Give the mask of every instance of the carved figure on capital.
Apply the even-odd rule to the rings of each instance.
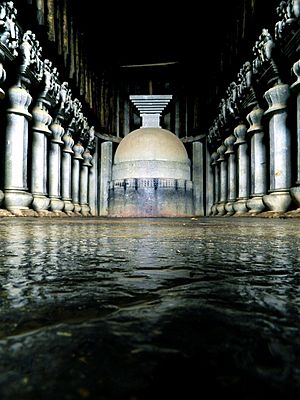
[[[277,14],[280,20],[275,24],[275,40],[279,40],[282,39],[287,31],[292,29],[300,15],[300,0],[288,0],[284,1],[281,1],[276,9]]]
[[[10,49],[11,53],[15,56],[17,56],[17,48],[19,44],[19,29],[16,23],[17,10],[14,6],[14,4],[11,0],[7,2],[3,2],[0,6],[0,40],[6,47]]]
[[[231,116],[235,116],[238,112],[238,100],[239,102],[238,93],[238,88],[236,82],[232,81],[234,82],[231,82],[226,91],[227,95],[227,109],[229,113]]]
[[[220,138],[219,127],[219,123],[217,119],[215,119],[213,125],[210,127],[208,135],[208,142],[211,144],[216,143],[218,142]]]
[[[68,82],[65,81],[57,88],[56,83],[55,85],[57,90],[57,103],[59,104],[58,115],[59,115],[63,118],[69,118],[72,113],[74,109],[75,104],[75,100],[72,101],[72,93],[70,88]]]
[[[95,141],[95,130],[94,126],[91,126],[88,131],[88,140],[87,147],[90,151],[94,150],[96,142]]]
[[[242,99],[252,86],[252,66],[250,62],[246,61],[243,65],[238,74],[238,82],[237,86],[238,96]]]
[[[35,75],[38,80],[41,80],[43,72],[42,71],[43,64],[41,60],[41,56],[42,50],[38,40],[37,41],[35,35],[32,31],[28,30],[23,34],[21,45],[20,43],[20,48],[19,46],[20,52],[20,73],[26,73],[27,68],[31,67],[30,68]]]

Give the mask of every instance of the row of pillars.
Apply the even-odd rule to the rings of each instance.
[[[293,70],[297,76],[297,81],[290,87],[286,84],[277,84],[265,92],[264,96],[269,108],[265,111],[257,106],[245,117],[249,125],[240,122],[233,131],[211,155],[211,162],[213,181],[211,188],[213,200],[213,204],[210,210],[210,214],[220,216],[229,215],[255,215],[265,212],[272,213],[300,212],[300,61],[294,64]],[[288,111],[288,101],[293,93],[297,93],[297,161],[292,160],[291,133],[287,123]],[[293,164],[297,167],[296,174],[293,174]],[[293,175],[297,176],[294,184],[292,180]],[[267,119],[267,124],[262,123],[263,118]],[[267,132],[264,132],[264,126],[268,126]]]
[[[7,110],[7,124],[6,129],[4,175],[4,193],[0,192],[3,208],[0,214],[28,216],[35,215],[47,215],[50,211],[56,215],[98,215],[97,202],[97,142],[96,149],[93,155],[79,141],[74,145],[71,125],[66,130],[62,125],[63,117],[58,116],[53,120],[48,111],[46,103],[41,99],[37,99],[31,115],[28,110],[32,102],[32,98],[28,90],[17,85],[11,87],[8,91],[10,105]],[[27,187],[30,181],[30,188]],[[32,174],[29,178],[28,173]]]

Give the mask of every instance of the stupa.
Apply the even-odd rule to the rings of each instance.
[[[140,113],[142,120],[142,126],[126,135],[117,147],[112,168],[112,179],[109,186],[109,199],[108,216],[113,217],[187,217],[193,215],[193,203],[190,161],[186,150],[180,139],[171,131],[160,128],[160,115],[171,99],[172,95],[135,95],[129,97]]]

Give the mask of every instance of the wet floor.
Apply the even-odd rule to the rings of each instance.
[[[55,400],[94,399],[104,400],[209,399],[229,395],[231,399],[300,399],[300,220],[247,218],[163,219],[116,219],[76,218],[52,219],[2,218],[0,225],[0,400]]]

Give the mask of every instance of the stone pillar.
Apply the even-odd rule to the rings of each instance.
[[[52,119],[42,101],[38,101],[37,105],[34,107],[32,112],[33,116],[32,139],[32,153],[31,176],[31,189],[33,196],[32,208],[40,214],[43,215],[47,215],[50,203],[50,199],[47,196],[47,143],[48,137],[51,133],[48,127],[52,121]]]
[[[261,108],[256,108],[247,115],[247,120],[250,126],[247,133],[251,135],[251,191],[250,198],[247,202],[247,206],[249,209],[249,215],[255,215],[263,211],[265,207],[263,201],[263,197],[266,193],[267,189],[266,161],[266,150],[264,140],[264,134],[261,122],[264,112]]]
[[[21,87],[16,86],[12,86],[8,91],[10,106],[7,111],[6,141],[5,146],[5,162],[4,189],[5,197],[4,202],[6,209],[10,211],[15,215],[33,215],[33,211],[28,209],[32,203],[33,197],[31,193],[28,193],[27,181],[28,151],[28,122],[31,118],[31,114],[27,111],[32,99],[27,90]]]
[[[199,216],[204,216],[204,210],[203,197],[204,193],[203,182],[203,175],[204,171],[203,164],[203,144],[200,142],[193,142],[193,161],[192,170],[193,192],[194,215]]]
[[[219,201],[220,195],[220,187],[219,170],[219,166],[217,162],[218,157],[219,159],[219,155],[217,152],[213,152],[211,156],[211,160],[212,160],[211,164],[213,169],[214,183],[214,203],[211,211],[213,216],[215,216],[217,213],[217,205]]]
[[[3,63],[5,60],[5,55],[3,51],[1,49],[0,52],[0,85],[2,86],[6,79],[6,72],[4,68]],[[4,210],[0,209],[0,215],[4,215],[3,216],[7,215],[11,215],[11,214],[8,210]],[[5,93],[1,86],[0,88],[0,100],[4,99],[5,95]],[[2,190],[0,190],[0,205],[1,205],[4,199],[4,194]]]
[[[80,177],[80,190],[79,197],[80,199],[81,213],[83,216],[87,216],[91,215],[90,212],[90,208],[88,204],[88,188],[89,168],[93,165],[91,164],[92,156],[89,151],[90,150],[86,149],[83,154],[83,162],[81,166]]]
[[[88,202],[90,207],[90,211],[91,215],[96,216],[98,215],[98,178],[97,180],[98,174],[98,139],[99,138],[95,137],[95,145],[93,157],[91,162],[92,166],[89,170],[89,179]]]
[[[225,205],[227,201],[227,160],[226,160],[224,155],[226,150],[226,148],[223,143],[219,148],[218,146],[217,152],[219,156],[217,160],[218,165],[219,163],[220,175],[220,197],[217,206],[218,216],[223,216],[225,213]]]
[[[74,206],[74,211],[75,213],[80,215],[81,207],[79,203],[80,201],[79,197],[80,183],[80,163],[83,159],[82,155],[84,151],[83,145],[79,142],[73,147],[74,154],[73,158],[72,171],[72,198]]]
[[[72,187],[71,183],[72,183],[71,179],[72,173],[72,154],[74,154],[72,148],[74,144],[74,141],[70,133],[71,132],[66,132],[62,138],[63,142],[64,142],[64,146],[62,150],[62,173],[61,177],[62,181],[62,198],[64,205],[63,211],[68,215],[73,215],[74,205],[72,202],[72,190],[71,192]]]
[[[266,206],[273,212],[286,212],[291,204],[290,188],[291,186],[291,155],[290,132],[286,124],[287,112],[287,101],[290,95],[289,87],[285,84],[278,84],[267,91],[264,96],[267,101],[269,108],[264,114],[270,118],[269,122],[270,158],[270,187],[268,195],[263,196],[263,200]]]
[[[233,205],[236,201],[237,184],[236,179],[236,166],[234,146],[236,139],[235,135],[230,135],[225,139],[224,143],[227,148],[225,155],[228,155],[228,161],[227,177],[228,181],[227,186],[228,187],[227,202],[225,205],[225,209],[227,213],[226,216],[230,216],[234,214],[234,210]]]
[[[109,200],[108,195],[109,197],[109,184],[111,180],[112,168],[112,142],[103,142],[101,145],[101,152],[100,187],[100,216],[107,216],[108,214]]]
[[[61,214],[64,207],[64,201],[61,200],[61,145],[64,143],[61,139],[64,133],[64,129],[61,125],[61,121],[57,118],[54,123],[50,127],[52,132],[52,136],[50,144],[49,159],[49,187],[50,207],[51,211]]]
[[[246,205],[249,198],[249,185],[250,179],[249,166],[248,145],[246,139],[247,129],[245,124],[239,124],[234,130],[234,134],[237,139],[234,146],[237,146],[237,159],[238,171],[237,177],[238,183],[238,194],[237,201],[233,205],[235,213],[234,215],[237,216],[244,214],[248,212],[247,206]]]
[[[210,161],[211,161],[211,157],[208,150],[207,145],[206,148],[206,177],[205,182],[206,196],[206,200],[205,215],[208,216],[211,214],[211,211],[214,200],[214,179],[212,167]]]
[[[293,71],[297,77],[296,82],[291,85],[291,89],[297,94],[297,172],[295,186],[290,189],[290,193],[293,200],[297,208],[296,212],[300,212],[300,60],[293,65]]]

